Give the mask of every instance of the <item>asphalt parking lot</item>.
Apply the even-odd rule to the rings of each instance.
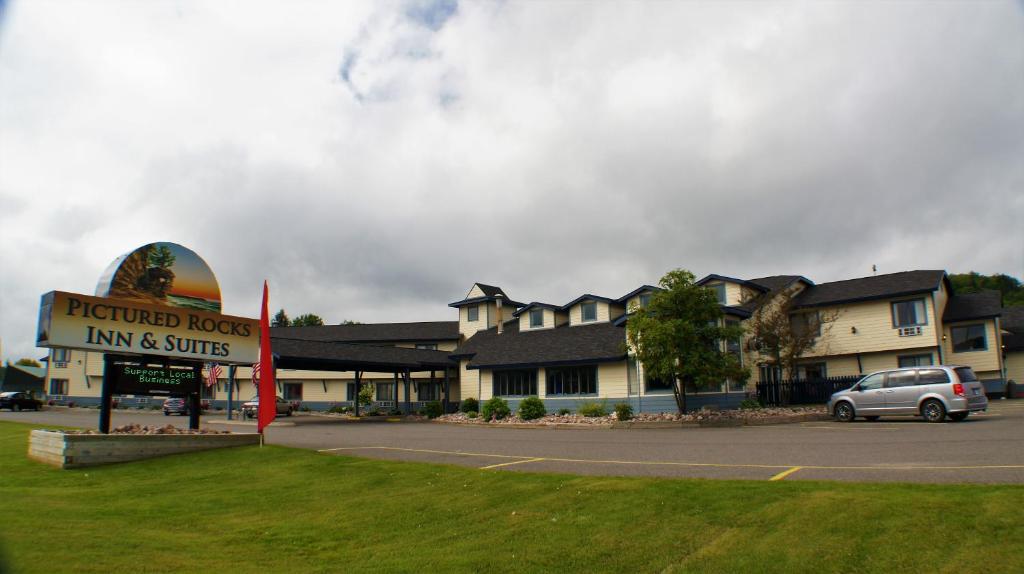
[[[629,475],[717,479],[882,481],[934,483],[1024,483],[1024,401],[994,401],[988,413],[973,415],[962,423],[929,424],[912,417],[896,417],[874,422],[859,421],[846,424],[828,421],[750,427],[647,429],[520,429],[415,423],[348,423],[327,417],[301,416],[279,419],[286,424],[266,429],[268,443],[316,450],[323,453],[397,460],[432,462],[475,467],[484,471],[555,472],[594,475]],[[57,425],[96,427],[97,411],[75,410],[12,413],[0,411],[0,419]],[[148,412],[116,411],[114,425],[129,423],[188,425],[185,418],[167,418]],[[253,425],[224,424],[224,415],[204,416],[204,426],[254,432]]]

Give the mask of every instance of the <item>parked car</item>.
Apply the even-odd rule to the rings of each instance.
[[[189,409],[188,402],[185,398],[173,397],[165,400],[163,404],[163,412],[166,417],[172,414],[183,415],[189,415]]]
[[[971,412],[985,411],[988,407],[988,401],[983,386],[969,366],[936,366],[904,368],[875,372],[864,377],[849,389],[832,394],[827,410],[840,422],[849,422],[860,416],[871,421],[886,415],[919,415],[929,422],[942,422],[947,416],[954,422],[964,421]]]
[[[256,418],[259,404],[259,397],[254,397],[243,404],[241,408],[241,413],[244,418]],[[280,415],[291,416],[294,409],[292,403],[280,397],[276,397],[276,413]]]
[[[35,399],[25,392],[16,392],[10,391],[0,393],[0,409],[9,409],[13,411],[30,410],[38,411],[42,405],[42,401]]]

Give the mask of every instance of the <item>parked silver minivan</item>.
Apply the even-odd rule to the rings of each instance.
[[[920,415],[928,422],[942,422],[947,416],[954,422],[963,421],[971,412],[987,410],[988,405],[983,386],[969,367],[943,365],[895,369],[871,373],[860,380],[850,389],[834,393],[828,403],[829,413],[842,422],[849,422],[860,416],[871,421],[886,415]]]

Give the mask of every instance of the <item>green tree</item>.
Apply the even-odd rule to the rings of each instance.
[[[161,245],[155,249],[149,251],[147,264],[151,267],[155,267],[165,269],[172,267],[176,260],[176,257],[166,245]]]
[[[295,327],[308,326],[323,326],[324,324],[323,319],[314,314],[308,313],[297,317],[291,321],[291,326]]]
[[[659,282],[663,290],[652,294],[650,302],[646,307],[631,309],[632,313],[627,322],[627,335],[629,344],[649,376],[671,381],[678,409],[683,414],[687,409],[686,399],[687,389],[698,390],[720,385],[725,380],[746,381],[750,373],[741,366],[737,357],[725,350],[724,340],[737,340],[742,337],[743,329],[737,326],[724,326],[722,310],[713,291],[695,284],[693,274],[686,270],[678,269],[668,272]]]
[[[1001,292],[1003,306],[1024,306],[1024,287],[1020,280],[1005,274],[983,275],[972,271],[964,274],[950,274],[949,278],[956,294],[974,293],[983,290],[996,290]]]
[[[747,323],[747,329],[765,363],[776,369],[781,377],[796,378],[799,360],[816,348],[827,348],[831,335],[832,327],[840,315],[840,309],[799,309],[796,304],[796,299],[800,292],[792,286],[780,292],[756,296],[747,301],[756,303],[757,309]]]
[[[275,315],[271,322],[271,327],[286,327],[291,325],[290,319],[288,317],[283,308],[282,307]]]

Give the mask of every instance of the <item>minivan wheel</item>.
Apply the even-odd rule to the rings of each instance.
[[[852,405],[848,402],[843,401],[836,405],[834,412],[835,419],[840,422],[850,422],[854,420],[855,416]]]
[[[969,413],[967,412],[963,412],[959,413],[953,413],[948,415],[950,419],[954,422],[960,422],[964,420],[968,417]]]
[[[946,414],[943,404],[937,400],[933,399],[925,402],[921,408],[921,414],[926,421],[936,423],[942,422],[945,418]]]

